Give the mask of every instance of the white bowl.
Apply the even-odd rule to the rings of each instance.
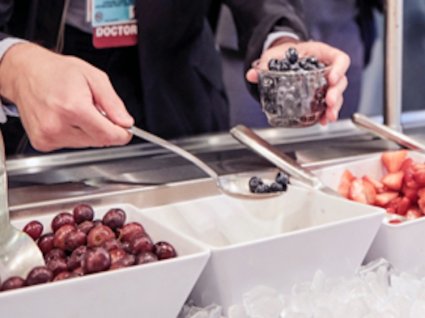
[[[425,265],[425,249],[422,244],[425,240],[425,216],[414,220],[409,220],[400,224],[391,224],[383,222],[371,247],[366,256],[365,263],[378,258],[385,258],[394,266],[403,271],[414,271]],[[378,180],[386,173],[381,162],[381,152],[368,158],[356,160],[345,164],[334,165],[330,167],[319,169],[313,172],[326,184],[336,190],[344,170],[349,169],[356,177],[361,177],[366,174]],[[411,151],[408,156],[416,162],[425,162],[425,155],[420,153]]]
[[[211,249],[211,257],[191,296],[199,306],[204,306],[213,303],[223,306],[225,310],[234,304],[240,303],[243,294],[258,285],[267,285],[279,290],[288,290],[295,283],[310,279],[319,268],[329,275],[352,275],[360,265],[382,221],[384,214],[383,210],[294,186],[289,186],[288,191],[279,197],[266,200],[239,200],[222,195],[145,210],[147,215],[204,244]]]
[[[0,292],[0,317],[16,318],[21,317],[41,317],[45,318],[72,317],[90,318],[99,317],[111,318],[120,317],[176,317],[197,280],[209,257],[209,251],[192,240],[181,236],[157,222],[147,218],[131,205],[119,204],[109,207],[95,208],[95,217],[100,218],[109,208],[118,207],[124,209],[127,214],[127,222],[134,221],[141,222],[154,241],[165,240],[173,244],[179,254],[178,258],[106,272],[99,273],[71,279],[4,292]],[[51,215],[37,218],[50,230]],[[21,228],[28,220],[20,220],[14,224]]]

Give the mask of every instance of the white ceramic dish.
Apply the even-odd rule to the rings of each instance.
[[[319,268],[329,275],[351,275],[360,265],[382,221],[384,214],[383,210],[352,202],[347,200],[294,186],[290,186],[287,192],[276,198],[261,201],[239,200],[223,196],[217,196],[144,210],[145,214],[208,246],[211,250],[211,257],[191,296],[198,305],[205,306],[212,303],[220,304],[226,309],[233,304],[240,303],[243,293],[258,285],[266,285],[281,290],[287,290],[295,283],[310,279]]]
[[[392,265],[401,270],[406,271],[415,271],[425,266],[425,247],[420,243],[425,241],[425,216],[414,220],[410,220],[399,224],[390,224],[384,221],[373,243],[365,258],[365,262],[367,262],[381,257],[387,259]],[[360,177],[366,174],[378,180],[382,177],[385,171],[381,163],[381,152],[368,158],[350,162],[345,164],[335,165],[314,171],[315,174],[327,185],[335,189],[337,189],[341,176],[346,169],[350,170],[355,176]],[[420,153],[411,151],[408,156],[416,162],[425,162],[425,155]]]
[[[154,241],[165,240],[173,244],[179,254],[177,258],[108,272],[104,272],[62,281],[24,288],[0,293],[0,317],[10,318],[27,317],[54,318],[60,317],[87,318],[102,317],[106,318],[125,317],[157,317],[172,318],[176,317],[197,280],[209,257],[210,252],[204,247],[190,239],[181,236],[175,232],[146,217],[131,205],[118,204],[112,207],[119,207],[127,211],[127,222],[136,221],[141,222]],[[52,215],[36,218],[49,228]],[[95,208],[96,217],[100,218],[110,207]],[[28,220],[22,220],[14,223],[21,228]]]

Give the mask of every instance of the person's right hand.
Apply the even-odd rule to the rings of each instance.
[[[114,90],[106,74],[100,70],[77,58],[54,53],[37,45],[29,43],[21,43],[13,46],[6,52],[0,64],[0,95],[16,104],[18,108],[21,120],[33,147],[40,151],[49,151],[61,148],[101,147],[127,144],[131,138],[131,134],[125,128],[133,125],[134,120],[127,112],[123,103]]]

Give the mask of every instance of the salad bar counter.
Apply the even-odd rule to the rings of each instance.
[[[10,214],[12,222],[17,228],[23,229],[35,239],[43,252],[46,266],[12,283],[1,277],[0,317],[56,316],[59,311],[63,317],[177,317],[187,301],[203,308],[217,303],[223,310],[220,314],[230,317],[255,317],[233,309],[244,301],[243,294],[259,286],[289,293],[295,284],[317,278],[317,270],[329,277],[351,277],[363,264],[383,258],[399,270],[410,271],[425,265],[425,252],[418,243],[425,239],[425,225],[420,200],[420,187],[416,198],[407,195],[404,181],[407,174],[400,166],[394,168],[395,156],[386,161],[385,154],[399,153],[398,146],[370,135],[348,122],[341,121],[326,128],[314,126],[295,133],[287,129],[269,129],[257,132],[312,172],[326,185],[340,192],[341,196],[326,194],[301,184],[292,176],[286,190],[274,197],[249,200],[227,196],[218,189],[214,181],[182,159],[147,144],[129,146],[124,148],[65,153],[8,160]],[[197,155],[221,175],[259,176],[267,180],[276,175],[277,169],[236,142],[227,134],[175,141],[181,146]],[[421,126],[407,121],[405,132],[419,140],[425,138]],[[418,165],[424,165],[425,157],[418,152],[403,151],[403,160],[410,159]],[[403,210],[398,206],[392,210],[389,202],[397,198],[397,202],[409,200],[409,207]],[[340,191],[348,170],[351,175],[346,192]],[[93,209],[93,216],[79,210],[83,206]],[[365,179],[372,183],[374,189],[367,192]],[[387,177],[402,172],[401,180]],[[417,213],[415,218],[410,211],[414,208]]]

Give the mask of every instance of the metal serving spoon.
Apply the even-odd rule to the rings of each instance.
[[[340,196],[336,191],[323,184],[318,177],[308,170],[304,168],[298,163],[283,152],[270,144],[265,140],[256,134],[254,131],[247,127],[242,125],[238,125],[230,130],[231,135],[242,144],[246,146],[290,175],[298,180],[298,181],[307,186],[329,194]]]
[[[2,135],[0,131],[0,279],[3,283],[7,278],[14,276],[25,278],[33,267],[45,265],[42,253],[33,239],[28,235],[12,226],[9,219],[8,198],[7,175],[5,161],[5,149]]]
[[[390,140],[405,148],[412,150],[420,151],[425,152],[425,145],[404,134],[393,129],[385,125],[377,123],[373,121],[367,117],[359,113],[352,114],[352,122],[358,126],[365,129],[370,132],[386,140]]]
[[[204,162],[191,153],[180,147],[159,137],[139,128],[133,126],[127,130],[133,135],[169,150],[186,159],[191,162],[203,171],[215,181],[218,187],[223,193],[233,197],[245,199],[264,199],[277,196],[281,194],[281,192],[267,193],[252,193],[249,189],[249,180],[251,176],[245,176],[238,174],[232,175],[218,176],[216,172]]]

